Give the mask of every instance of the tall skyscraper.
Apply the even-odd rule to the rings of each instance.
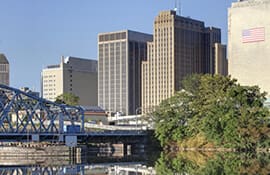
[[[9,70],[10,72],[9,67],[9,63],[5,55],[1,53],[0,54],[0,84],[9,85],[10,81],[9,78],[9,73],[10,75]]]
[[[234,78],[238,79],[239,82],[244,85],[257,85],[264,91],[268,92],[268,97],[270,94],[270,27],[270,22],[269,18],[270,14],[270,0],[241,0],[233,3],[229,9],[228,14],[228,50],[229,70],[229,74]]]
[[[159,105],[161,101],[170,97],[177,91],[181,89],[181,82],[185,76],[195,73],[209,73],[214,74],[215,70],[215,54],[214,43],[221,43],[221,34],[220,29],[211,27],[205,28],[204,22],[185,17],[177,16],[175,11],[162,11],[156,18],[154,24],[154,41],[147,44],[148,50],[147,61],[143,61],[142,66],[142,75],[144,75],[142,81],[142,109],[146,111],[155,106]]]
[[[42,97],[49,100],[54,101],[56,100],[56,97],[64,93],[71,93],[79,97],[79,105],[90,106],[97,106],[97,60],[92,60],[73,57],[65,57],[67,58],[62,57],[60,65],[51,65],[46,68],[42,70]]]
[[[152,35],[137,32],[128,30],[114,32],[106,33],[102,33],[98,35],[98,105],[102,107],[107,111],[116,112],[122,112],[127,115],[136,113],[136,109],[141,106],[141,62],[146,59],[147,55],[147,42],[152,40]]]

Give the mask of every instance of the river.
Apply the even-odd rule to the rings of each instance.
[[[182,174],[215,175],[224,174],[228,175],[245,174],[253,174],[266,175],[270,173],[270,154],[266,153],[253,154],[251,153],[237,153],[221,152],[217,153],[213,152],[194,152],[194,151],[175,153],[167,153],[156,151],[150,151],[137,154],[122,156],[103,155],[94,154],[82,155],[79,159],[74,157],[45,156],[37,158],[32,157],[21,159],[15,156],[11,157],[0,157],[0,174],[11,175],[61,175],[66,174],[73,175],[156,175],[177,175]]]

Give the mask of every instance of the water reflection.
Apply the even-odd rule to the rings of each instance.
[[[7,175],[62,175],[66,174],[73,175],[127,175],[131,174],[142,175],[142,174],[149,175],[154,175],[155,173],[154,169],[147,167],[144,165],[140,163],[128,162],[130,163],[124,163],[110,164],[112,163],[104,164],[100,164],[78,165],[74,165],[52,166],[45,167],[41,166],[12,166],[0,167],[0,174]]]
[[[155,168],[158,175],[164,175],[185,174],[208,175],[217,175],[224,174],[228,175],[249,174],[253,174],[266,175],[270,173],[270,158],[269,154],[251,154],[243,153],[239,154],[235,153],[227,153],[195,152],[181,152],[176,155],[166,154],[162,153],[160,157],[156,162]]]
[[[25,174],[30,175],[62,175],[66,174],[75,175],[156,175],[176,175],[180,174],[213,175],[226,174],[230,175],[245,174],[256,174],[265,175],[270,173],[270,155],[265,153],[255,154],[220,153],[206,152],[192,152],[169,153],[161,153],[158,158],[159,152],[154,152],[150,154],[141,154],[125,156],[98,156],[88,155],[82,158],[80,162],[74,162],[72,158],[50,157],[32,159],[26,159],[22,161],[17,157],[0,157],[0,174],[23,175]]]
[[[152,175],[156,174],[154,168],[154,162],[148,160],[147,154],[136,155],[122,156],[97,156],[89,155],[81,157],[80,161],[75,162],[74,160],[78,160],[77,158],[49,156],[47,157],[14,157],[7,156],[5,157],[0,157],[0,174],[7,175],[62,175],[66,174],[71,175],[129,175],[133,174],[140,175],[144,174],[147,175]],[[149,162],[152,162],[150,166]]]

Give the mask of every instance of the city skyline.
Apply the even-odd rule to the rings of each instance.
[[[60,56],[69,56],[84,57],[97,60],[97,39],[98,33],[128,29],[146,33],[153,34],[153,22],[154,18],[160,11],[174,9],[174,0],[168,1],[158,1],[150,0],[146,2],[142,0],[132,1],[117,0],[113,1],[91,1],[83,0],[79,3],[73,0],[47,1],[42,1],[27,0],[23,1],[15,0],[1,0],[1,6],[0,19],[2,23],[0,30],[0,53],[4,53],[9,59],[10,63],[10,85],[18,88],[27,86],[36,90],[40,91],[40,75],[42,70],[45,66],[57,63]],[[222,29],[222,43],[227,44],[227,9],[235,0],[225,1],[227,0],[218,1],[210,0],[199,2],[193,0],[188,1],[182,1],[182,15],[205,21],[207,26],[215,26]]]

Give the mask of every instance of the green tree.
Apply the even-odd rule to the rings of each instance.
[[[260,93],[258,86],[248,87],[244,87],[239,85],[233,88],[228,92],[230,97],[233,97],[229,100],[228,100],[231,105],[231,109],[230,113],[232,113],[232,117],[237,118],[236,123],[237,126],[235,132],[237,132],[239,138],[237,143],[237,147],[247,149],[254,149],[266,140],[268,140],[270,132],[269,124],[269,110],[263,106],[265,99],[265,93]],[[230,139],[225,133],[224,139]],[[227,129],[227,134],[229,131]]]
[[[74,106],[78,105],[79,99],[79,97],[71,93],[64,93],[56,97],[56,101],[55,102],[59,104],[65,104],[69,105]]]
[[[189,174],[189,173],[193,174],[194,170],[196,170],[200,167],[197,164],[188,159],[181,157],[182,156],[176,157],[172,155],[169,155],[163,152],[162,152],[159,159],[155,162],[155,169],[157,173],[157,175],[166,175],[185,174]]]
[[[218,75],[193,75],[183,80],[183,87],[185,90],[178,92],[172,97],[162,102],[153,114],[156,123],[155,134],[163,146],[175,142],[181,142],[188,139],[199,138],[196,136],[206,136],[207,142],[218,146],[248,150],[253,150],[260,146],[266,146],[270,137],[269,118],[269,110],[263,105],[265,100],[266,93],[261,93],[259,87],[255,86],[242,86],[234,79]]]
[[[212,153],[208,156],[202,153],[198,152],[181,152],[175,156],[162,153],[160,157],[155,164],[155,169],[158,175],[162,175],[166,174],[170,175],[179,174],[185,174],[208,175],[229,175],[252,174],[257,174],[264,175],[269,174],[270,170],[270,158],[268,154],[262,154],[230,153],[218,153],[214,154]]]
[[[194,93],[193,94],[198,92],[198,88],[200,87],[201,83],[201,81],[200,80],[202,75],[198,74],[190,74],[192,75],[188,75],[183,79],[181,84],[183,89],[190,92],[190,93]]]
[[[156,109],[152,115],[153,117],[154,115],[155,129],[155,135],[160,141],[162,146],[163,146],[171,142],[175,142],[181,139],[183,139],[189,134],[187,128],[187,123],[189,119],[193,114],[192,110],[190,108],[190,104],[189,104],[193,97],[188,93],[187,93],[183,91],[177,93],[172,97],[168,99],[163,101],[160,106]]]

